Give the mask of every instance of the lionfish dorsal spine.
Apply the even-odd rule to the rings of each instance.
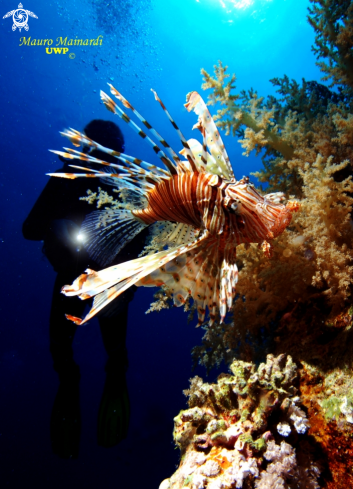
[[[120,173],[112,173],[95,170],[94,169],[76,165],[69,165],[70,167],[90,172],[88,173],[51,173],[46,175],[71,179],[80,178],[97,178],[112,179],[114,184],[118,187],[127,186],[143,194],[154,187],[154,185],[159,183],[165,178],[164,174],[160,175],[156,172],[149,171],[147,172],[142,168],[126,160],[127,167],[106,162],[86,154],[68,148],[64,148],[68,152],[49,150],[53,153],[68,159],[79,159],[93,163],[99,164],[109,168],[111,167],[116,169]],[[119,159],[125,160],[124,159],[119,157]]]
[[[199,117],[198,122],[194,127],[200,130],[206,140],[206,144],[210,149],[212,155],[215,159],[219,170],[218,174],[223,178],[230,180],[235,179],[232,167],[228,155],[221,137],[216,125],[204,101],[197,91],[192,91],[187,96],[187,102],[185,106],[188,111],[194,111],[197,116]]]
[[[73,149],[64,147],[64,149],[67,153],[51,150],[50,151],[56,154],[72,159],[78,158],[84,161],[87,161],[109,167],[116,168],[122,171],[128,171],[127,168],[133,168],[142,175],[146,169],[150,177],[153,173],[154,177],[161,179],[162,178],[170,178],[170,173],[161,168],[158,167],[143,160],[112,150],[90,140],[93,147],[116,158],[126,164],[126,167],[95,158],[88,153],[84,153]],[[69,131],[65,131],[60,133],[62,135],[70,138]],[[82,138],[82,144],[86,144],[84,134],[78,133]]]
[[[157,93],[157,92],[152,89],[151,90],[153,93],[155,98],[159,103],[166,114],[172,125],[176,131],[185,150],[185,155],[187,158],[191,166],[192,171],[196,173],[198,173],[197,164],[196,162],[193,154],[186,139],[166,108],[162,101],[159,97]]]
[[[181,161],[178,155],[168,143],[153,127],[135,108],[115,87],[108,83],[111,92],[124,106],[132,111],[136,116],[144,125],[157,139],[162,146],[167,149],[170,154],[176,165],[176,169],[179,173]]]
[[[177,170],[173,162],[169,159],[158,145],[133,121],[131,119],[106,93],[100,90],[100,95],[103,102],[107,109],[113,113],[117,115],[135,131],[140,137],[146,141],[152,146],[153,150],[157,155],[162,162],[169,171],[171,175],[177,175]]]

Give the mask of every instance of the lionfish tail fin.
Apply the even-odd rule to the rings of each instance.
[[[81,228],[81,235],[86,249],[90,257],[96,261],[102,267],[108,266],[120,250],[124,247],[136,236],[144,229],[148,226],[132,214],[131,210],[121,209],[105,209],[90,213],[85,219]]]
[[[82,300],[94,297],[93,304],[89,312],[83,320],[69,316],[67,317],[77,324],[83,324],[89,320],[126,290],[133,285],[144,285],[140,280],[148,275],[152,275],[154,271],[172,261],[180,255],[186,254],[196,248],[200,247],[205,239],[206,233],[190,244],[175,247],[150,255],[139,258],[107,268],[99,272],[89,269],[75,280],[72,285],[67,285],[62,288],[62,293],[68,296],[77,296]],[[160,286],[163,285],[163,281],[152,284]]]

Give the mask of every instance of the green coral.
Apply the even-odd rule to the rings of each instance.
[[[338,419],[341,414],[341,410],[340,407],[342,403],[342,399],[333,396],[323,401],[321,405],[323,409],[326,419]]]
[[[190,389],[183,392],[189,397],[189,409],[180,413],[175,419],[174,439],[182,450],[186,450],[186,445],[192,439],[198,443],[200,442],[200,433],[209,436],[212,443],[227,443],[228,429],[231,424],[239,422],[240,424],[249,422],[252,428],[243,432],[241,439],[253,446],[252,431],[265,429],[268,415],[277,407],[281,406],[282,413],[286,412],[291,404],[290,398],[296,394],[297,390],[295,386],[297,375],[296,366],[291,357],[282,354],[275,358],[273,355],[268,355],[266,363],[260,364],[258,368],[252,363],[237,360],[231,364],[230,370],[233,375],[221,374],[218,378],[217,384],[204,383],[199,376],[190,380]]]
[[[253,445],[256,450],[260,451],[264,451],[266,449],[267,445],[265,439],[262,437],[259,438],[253,442]]]

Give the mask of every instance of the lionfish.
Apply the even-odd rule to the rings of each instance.
[[[187,94],[186,110],[195,112],[199,121],[193,126],[201,132],[202,144],[194,139],[186,140],[156,92],[151,90],[179,136],[183,148],[178,155],[160,135],[112,85],[108,84],[112,95],[127,109],[131,110],[150,132],[151,138],[131,119],[115,101],[101,90],[101,99],[106,107],[134,129],[152,148],[164,165],[164,169],[137,158],[104,147],[76,130],[68,129],[62,133],[77,147],[81,145],[104,152],[117,158],[117,163],[109,163],[71,148],[63,148],[67,152],[52,151],[66,158],[77,159],[105,166],[102,171],[71,165],[86,173],[61,173],[48,175],[66,178],[94,177],[107,179],[119,189],[131,192],[130,208],[112,208],[94,212],[87,217],[83,225],[83,232],[88,240],[87,249],[91,256],[104,266],[145,227],[157,225],[165,244],[160,251],[97,271],[88,269],[70,285],[63,286],[62,292],[68,296],[77,296],[81,299],[94,298],[91,309],[84,319],[66,315],[76,324],[82,325],[134,284],[138,286],[165,286],[172,292],[174,305],[181,306],[190,296],[196,305],[199,326],[205,321],[206,306],[209,312],[211,326],[218,316],[223,321],[235,298],[238,273],[236,262],[236,247],[241,244],[259,243],[268,257],[271,251],[270,241],[282,233],[291,221],[292,213],[298,209],[298,203],[289,201],[285,206],[283,193],[260,194],[246,176],[236,180],[222,139],[205,103],[196,91]]]

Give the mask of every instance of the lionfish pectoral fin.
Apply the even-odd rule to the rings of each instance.
[[[229,253],[229,259],[224,259],[220,268],[219,265],[219,247],[217,239],[207,239],[196,247],[181,254],[142,278],[136,285],[141,286],[158,286],[165,285],[173,295],[174,306],[182,306],[190,296],[193,300],[196,307],[198,318],[197,328],[205,321],[206,308],[208,307],[210,318],[209,325],[213,324],[219,311],[222,323],[227,311],[231,308],[235,295],[238,272],[234,259],[235,253]]]
[[[75,280],[71,286],[67,285],[62,288],[62,293],[69,296],[77,296],[83,299],[95,297],[92,308],[80,324],[85,323],[132,285],[143,285],[139,281],[159,268],[162,267],[182,254],[190,252],[195,248],[199,247],[202,242],[206,237],[206,233],[190,244],[173,247],[168,250],[149,255],[110,267],[98,272],[89,269],[83,274]],[[77,324],[78,318],[71,318]]]
[[[220,271],[221,280],[220,281],[220,288],[219,299],[220,323],[223,324],[227,311],[227,310],[231,309],[235,297],[236,291],[236,285],[238,281],[238,269],[234,259],[235,259],[235,253],[232,257],[224,257]]]
[[[90,257],[96,261],[102,267],[109,265],[120,250],[144,229],[149,226],[134,216],[130,210],[122,209],[106,209],[93,212],[87,216],[82,225],[80,234],[83,240],[84,245]]]

